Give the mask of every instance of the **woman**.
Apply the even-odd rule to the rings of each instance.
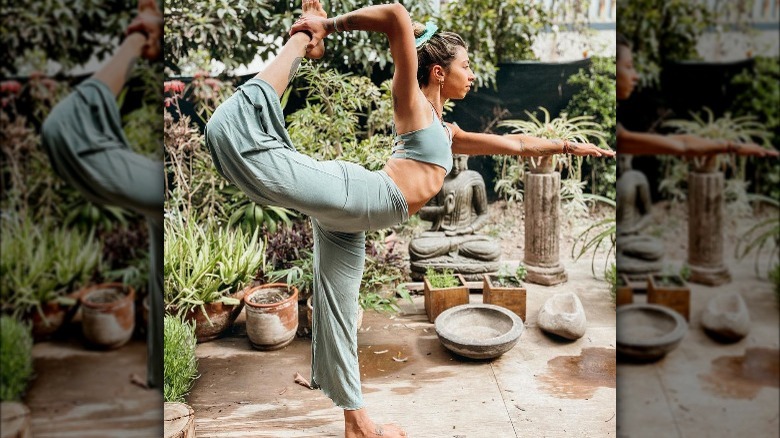
[[[618,123],[617,128],[617,142],[619,153],[653,155],[658,154],[692,156],[698,156],[722,153],[735,153],[739,155],[769,156],[774,157],[778,156],[778,151],[764,148],[756,144],[732,142],[727,140],[713,140],[687,134],[677,135],[665,135],[631,132]],[[617,100],[626,100],[631,96],[639,77],[634,67],[631,47],[629,41],[621,34],[617,34],[616,81]]]
[[[457,34],[446,32],[436,33],[432,27],[415,30],[408,13],[401,4],[369,6],[328,20],[318,0],[304,0],[302,16],[291,29],[291,37],[267,68],[245,84],[215,111],[206,128],[206,141],[219,171],[257,202],[294,208],[311,217],[314,234],[314,317],[312,351],[312,387],[320,388],[344,411],[347,437],[407,436],[396,426],[376,427],[365,412],[361,393],[357,353],[356,313],[365,252],[365,231],[386,228],[404,221],[419,210],[441,189],[445,176],[452,167],[452,153],[471,154],[549,155],[566,152],[578,155],[614,156],[612,152],[591,145],[547,140],[520,135],[503,136],[469,133],[442,121],[441,113],[446,99],[461,99],[468,93],[475,78],[470,68],[465,43]],[[395,129],[399,132],[392,157],[382,171],[371,172],[356,164],[338,161],[318,161],[296,152],[285,129],[279,100],[304,54],[315,59],[323,55],[322,40],[332,33],[352,30],[381,32],[387,35],[395,66],[392,84]]]

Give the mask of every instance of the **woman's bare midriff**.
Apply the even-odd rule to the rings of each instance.
[[[440,191],[446,174],[446,170],[438,165],[407,159],[390,158],[383,169],[395,183],[405,198],[408,205],[408,210],[409,217],[418,211],[432,198]]]

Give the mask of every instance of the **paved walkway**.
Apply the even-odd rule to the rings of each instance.
[[[359,337],[360,358],[364,395],[368,410],[377,421],[399,423],[414,437],[456,437],[483,438],[538,436],[615,436],[615,314],[606,283],[592,279],[589,261],[569,269],[569,283],[554,287],[528,285],[528,319],[525,332],[514,349],[492,362],[465,361],[454,356],[442,346],[424,314],[422,297],[416,297],[413,305],[404,302],[401,314],[393,317],[367,311]],[[310,340],[298,338],[286,348],[271,353],[252,350],[246,336],[242,314],[229,336],[199,346],[197,351],[200,375],[188,400],[195,411],[197,436],[205,437],[343,437],[343,413],[320,391],[312,391],[293,383],[294,372],[309,378]],[[548,296],[558,291],[575,291],[582,299],[588,318],[588,331],[584,337],[574,343],[551,340],[536,327],[536,313]],[[481,302],[481,294],[471,294],[471,302]],[[406,362],[393,361],[392,356],[409,357]]]

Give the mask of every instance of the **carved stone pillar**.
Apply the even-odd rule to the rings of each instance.
[[[703,173],[691,171],[688,178],[689,190],[688,198],[689,214],[688,233],[689,237],[688,248],[688,263],[691,273],[689,281],[712,286],[720,285],[731,281],[731,276],[723,260],[723,202],[724,176],[722,172],[709,172]]]
[[[525,210],[525,246],[524,263],[527,269],[526,282],[544,285],[553,285],[562,283],[567,281],[567,275],[559,260],[560,204],[560,173],[556,172],[549,173],[526,173],[524,198]]]

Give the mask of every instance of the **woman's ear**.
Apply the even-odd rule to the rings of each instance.
[[[434,81],[433,82],[437,83],[443,80],[445,76],[445,72],[443,68],[439,65],[434,65],[431,70],[432,77],[430,78]]]

